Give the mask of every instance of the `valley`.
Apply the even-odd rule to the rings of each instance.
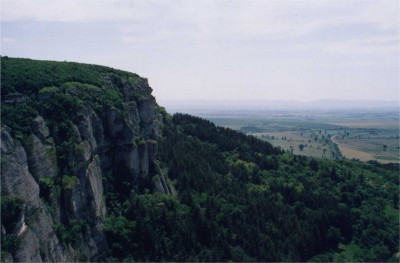
[[[293,109],[283,110],[224,110],[216,109],[207,111],[198,109],[194,110],[182,109],[194,114],[207,119],[221,126],[234,129],[268,142],[288,152],[300,155],[331,160],[346,159],[364,162],[373,161],[381,163],[399,163],[400,159],[399,152],[399,124],[398,113],[393,109],[382,109],[370,110],[358,109],[336,110],[303,109],[297,110]]]

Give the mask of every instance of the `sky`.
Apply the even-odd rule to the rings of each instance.
[[[225,1],[221,0],[215,1],[122,1],[90,0],[80,1],[46,0],[1,0],[1,55],[46,60],[71,61],[104,65],[133,72],[147,78],[157,100],[278,100],[311,101],[323,99],[368,100],[399,100],[400,52],[399,36],[400,14],[399,1],[343,1]]]

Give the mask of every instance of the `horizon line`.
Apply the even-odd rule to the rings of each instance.
[[[385,99],[332,99],[328,98],[322,99],[309,100],[305,101],[299,100],[286,99],[288,100],[282,99],[161,99],[156,97],[157,101],[202,101],[219,102],[223,101],[224,102],[291,102],[308,103],[312,102],[331,101],[357,102],[393,102],[400,103],[400,98],[396,100],[396,99],[387,100]]]

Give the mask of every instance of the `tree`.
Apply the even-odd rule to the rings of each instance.
[[[305,145],[301,144],[299,146],[300,151],[303,151],[304,150],[304,146]]]

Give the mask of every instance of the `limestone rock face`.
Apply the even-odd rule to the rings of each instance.
[[[158,139],[159,137],[159,132],[156,130],[158,129],[156,120],[155,107],[155,100],[153,97],[149,98],[148,98],[140,100],[138,106],[139,110],[139,114],[142,125],[142,132],[145,138],[148,139]]]
[[[95,220],[99,219],[100,220],[104,219],[105,213],[105,207],[103,191],[102,176],[102,172],[100,168],[100,160],[97,154],[89,165],[86,174],[87,179],[88,177],[90,189],[88,189],[89,193],[91,197],[92,204],[89,206],[94,208]]]
[[[138,134],[140,131],[140,119],[137,104],[135,101],[132,101],[127,103],[126,110],[128,118],[128,122],[134,130],[135,134]]]
[[[41,139],[41,141],[45,141],[49,136],[49,131],[46,125],[45,124],[43,117],[39,116],[37,116],[33,121],[31,125],[33,133]]]
[[[20,249],[18,249],[15,256],[15,260],[18,262],[43,262],[43,260],[40,255],[39,250],[39,243],[37,238],[35,234],[29,229],[28,229],[24,231],[23,235],[20,236]]]
[[[158,150],[158,145],[157,141],[153,140],[147,140],[146,143],[148,151],[149,160],[151,161],[155,161],[156,159],[156,154]]]
[[[27,157],[24,149],[19,142],[13,140],[5,128],[2,128],[1,133],[1,139],[2,167],[1,180],[2,194],[18,196],[23,199],[26,204],[27,209],[33,211],[38,207],[40,202],[39,195],[39,186],[29,172],[28,168]]]
[[[26,149],[28,158],[29,169],[32,175],[38,180],[45,177],[55,177],[57,174],[58,167],[57,169],[56,150],[55,145],[53,139],[49,137],[49,132],[46,126],[42,117],[40,115],[34,119],[32,123],[32,127],[33,133],[28,140]]]
[[[148,149],[146,143],[141,143],[139,146],[139,157],[140,161],[139,164],[140,176],[145,177],[147,177],[149,173],[149,164]]]
[[[2,195],[20,199],[23,203],[23,208],[21,212],[20,221],[16,225],[14,229],[6,229],[2,235],[13,234],[19,238],[20,245],[14,255],[15,260],[23,262],[60,261],[68,261],[69,259],[63,247],[60,243],[53,229],[54,223],[47,210],[39,196],[39,187],[32,175],[29,172],[27,159],[25,151],[18,141],[13,141],[6,126],[1,129],[1,138],[2,168],[1,179]]]

